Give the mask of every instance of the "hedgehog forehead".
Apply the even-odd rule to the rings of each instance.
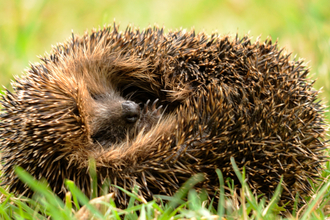
[[[95,112],[101,113],[102,112],[110,112],[114,110],[115,109],[120,109],[121,107],[121,103],[122,103],[127,100],[125,98],[121,96],[119,92],[114,90],[108,90],[107,92],[100,94],[92,94],[92,98],[94,99],[94,105]]]

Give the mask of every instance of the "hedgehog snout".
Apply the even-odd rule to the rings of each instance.
[[[134,123],[140,118],[141,110],[139,105],[132,101],[126,101],[122,103],[122,116],[125,118],[126,122],[130,123]]]

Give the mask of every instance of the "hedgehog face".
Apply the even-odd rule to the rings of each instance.
[[[94,111],[90,124],[92,129],[92,133],[91,137],[93,141],[100,144],[104,147],[110,146],[113,144],[134,138],[140,131],[144,132],[150,130],[153,125],[159,120],[161,106],[156,110],[156,104],[157,100],[152,104],[149,110],[149,101],[146,103],[137,103],[133,101],[125,99],[115,92],[105,96],[99,97],[95,99],[95,103],[93,107]]]

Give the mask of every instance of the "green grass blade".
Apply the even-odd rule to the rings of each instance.
[[[311,213],[315,210],[316,206],[317,203],[322,199],[325,192],[329,189],[330,185],[330,180],[327,180],[329,181],[325,183],[320,190],[316,195],[314,198],[307,207],[307,210],[306,210],[301,218],[301,220],[305,220],[309,218],[307,217],[310,217]]]
[[[71,181],[67,180],[66,183],[67,187],[68,187],[72,194],[73,195],[75,195],[79,202],[83,205],[85,205],[88,210],[96,217],[102,219],[104,219],[103,215],[92,205],[89,202],[89,200],[84,193],[82,193],[76,185]]]
[[[186,194],[187,196],[188,191],[192,188],[198,183],[204,180],[204,178],[203,174],[196,174],[187,180],[183,185],[173,197],[170,201],[169,206],[165,211],[160,219],[161,220],[166,220],[171,218],[175,212],[173,212],[174,208],[179,204],[181,203],[182,199]]]
[[[282,189],[282,187],[283,177],[281,177],[280,181],[271,199],[265,209],[263,210],[262,215],[263,217],[267,215],[277,203],[278,199],[279,200]]]
[[[96,198],[99,196],[98,193],[98,188],[97,175],[96,168],[95,159],[91,158],[89,161],[89,171],[91,179],[91,199]]]
[[[226,213],[224,212],[225,210],[225,203],[224,194],[225,196],[224,187],[224,181],[222,173],[219,169],[216,169],[216,173],[217,173],[219,179],[220,191],[218,206],[218,215],[220,220],[224,215]]]
[[[55,195],[48,189],[47,184],[40,182],[36,180],[22,168],[20,167],[16,167],[15,171],[20,179],[24,182],[33,190],[41,195],[45,197],[45,200],[42,200],[45,207],[50,213],[53,218],[56,219],[66,219],[66,217],[73,215],[68,210],[64,208],[65,206],[63,202]]]

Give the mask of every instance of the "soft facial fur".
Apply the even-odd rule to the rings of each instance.
[[[308,69],[299,61],[293,61],[270,41],[251,43],[247,36],[240,39],[194,32],[184,33],[180,31],[167,33],[156,27],[141,31],[128,28],[122,34],[114,27],[93,32],[80,37],[75,35],[67,42],[54,48],[50,55],[46,55],[39,64],[31,65],[25,76],[16,79],[13,84],[14,93],[7,91],[2,100],[3,107],[0,122],[1,149],[3,153],[3,179],[10,191],[30,196],[31,191],[20,182],[14,172],[14,166],[19,165],[39,179],[45,178],[54,192],[63,197],[66,190],[63,180],[70,179],[89,196],[90,192],[89,159],[94,158],[100,187],[107,178],[114,184],[129,190],[135,185],[139,186],[142,195],[149,199],[155,194],[173,195],[180,186],[194,174],[203,173],[206,179],[196,187],[206,189],[212,196],[220,186],[214,169],[219,168],[225,177],[236,179],[230,160],[232,156],[241,170],[245,166],[249,186],[256,192],[271,196],[282,176],[284,193],[281,198],[282,203],[295,198],[297,192],[301,195],[309,194],[312,190],[307,178],[318,179],[318,171],[324,159],[322,150],[327,148],[324,138],[326,125],[323,120],[323,106],[316,102],[318,92],[313,90],[311,81],[307,79]],[[115,187],[110,186],[108,190],[116,193],[116,200],[119,205],[126,205],[129,199]]]

